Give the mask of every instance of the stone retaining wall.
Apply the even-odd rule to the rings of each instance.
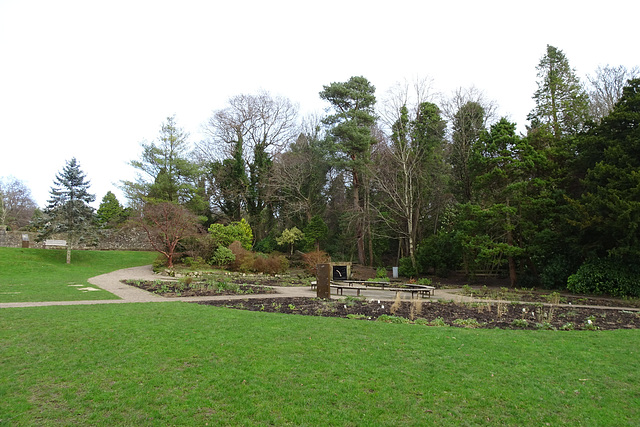
[[[147,237],[142,230],[130,229],[110,229],[104,231],[104,235],[100,237],[97,246],[93,245],[79,245],[72,249],[105,250],[153,250],[148,241]],[[28,247],[33,248],[43,248],[42,242],[35,242],[37,232],[10,231],[6,231],[0,228],[0,247],[23,247],[23,235],[26,235],[28,240]],[[51,237],[53,238],[65,240],[67,236],[61,235]]]

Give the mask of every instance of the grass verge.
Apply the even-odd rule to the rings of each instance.
[[[66,264],[66,250],[6,248],[0,247],[0,302],[68,301],[85,300],[118,299],[115,295],[100,289],[95,291],[83,291],[79,289],[85,287],[98,288],[87,283],[88,278],[123,268],[151,264],[156,257],[156,252],[108,251],[73,251],[71,264]]]
[[[640,418],[639,331],[577,332],[483,330],[445,328],[251,312],[183,303],[167,304],[149,303],[3,309],[0,324],[0,425],[282,425],[632,425]]]

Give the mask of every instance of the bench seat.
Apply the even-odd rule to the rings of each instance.
[[[68,246],[66,240],[49,239],[44,241],[43,245],[45,248],[50,247],[64,247]]]

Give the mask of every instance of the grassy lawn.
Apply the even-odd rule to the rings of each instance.
[[[79,290],[79,288],[92,286],[87,282],[88,278],[123,268],[151,264],[156,257],[156,252],[102,251],[72,251],[71,265],[66,265],[66,249],[25,249],[0,247],[0,302],[66,301],[85,300],[118,299],[115,295],[102,290],[89,292]]]
[[[2,309],[0,333],[0,425],[343,425],[384,426],[423,425],[637,425],[640,415],[640,331],[574,332],[457,329],[241,311],[183,303],[169,304],[151,303]]]

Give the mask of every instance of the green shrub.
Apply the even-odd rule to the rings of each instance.
[[[466,319],[455,319],[453,322],[454,325],[461,326],[467,328],[476,328],[481,326],[481,324],[474,318],[470,318]]]
[[[153,262],[153,270],[156,272],[163,269],[167,267],[168,263],[167,262],[167,257],[162,254],[159,254]]]
[[[216,249],[210,261],[213,265],[221,266],[225,266],[235,261],[235,256],[231,249],[221,246]]]
[[[200,258],[204,260],[209,260],[212,256],[214,251],[217,247],[217,244],[212,240],[210,235],[202,235],[198,236],[190,236],[182,240],[179,244],[179,251],[192,258],[194,261]],[[181,261],[185,264],[185,258]]]
[[[377,321],[385,322],[386,323],[391,323],[406,324],[410,323],[409,319],[397,316],[383,314],[377,318]]]
[[[632,263],[623,263],[622,261],[611,259],[597,259],[585,263],[579,268],[577,272],[569,277],[567,283],[567,288],[571,291],[576,293],[597,294],[602,294],[620,297],[640,297],[640,271],[639,267]]]
[[[426,273],[433,269],[435,274],[442,277],[447,276],[449,272],[457,270],[461,267],[463,256],[462,242],[458,233],[448,232],[439,232],[438,234],[430,236],[422,241],[419,245],[416,254],[416,258],[421,272]]]
[[[212,224],[208,230],[212,240],[216,246],[229,247],[234,241],[238,241],[244,249],[248,250],[251,249],[253,241],[253,234],[251,228],[245,219],[240,220],[242,221],[232,223],[228,225],[218,224]]]
[[[548,263],[544,265],[540,273],[540,277],[539,278],[541,286],[546,289],[562,289],[566,287],[568,279],[571,273],[572,263],[565,257],[561,255],[549,259]]]
[[[376,279],[383,279],[381,278],[387,279],[388,277],[386,268],[382,267],[378,267],[376,271]]]
[[[520,328],[526,328],[528,325],[528,321],[525,319],[514,319],[512,322],[512,326]]]
[[[430,327],[431,326],[436,326],[440,327],[449,326],[444,320],[442,317],[438,317],[429,322]]]
[[[404,257],[400,259],[399,264],[399,273],[401,276],[408,277],[413,277],[417,276],[417,269],[413,267],[412,263],[411,258],[407,257]]]
[[[432,280],[429,278],[420,278],[419,280],[418,278],[417,284],[423,286],[428,286],[432,285]]]
[[[178,281],[179,284],[183,286],[182,289],[184,288],[184,285],[189,286],[191,285],[193,281],[193,277],[189,276],[184,276],[186,277],[181,277]]]
[[[273,236],[269,235],[255,244],[253,249],[257,252],[260,252],[268,254],[276,250],[277,246],[276,240]]]
[[[346,318],[347,317],[349,319],[363,320],[366,319],[366,315],[362,314],[347,314]]]
[[[563,324],[561,328],[559,329],[564,330],[574,330],[575,328],[575,324],[571,322],[566,322],[568,323]]]
[[[206,264],[204,260],[200,257],[199,256],[194,258],[189,256],[182,258],[182,263],[186,266],[190,268],[199,268],[205,265]]]

